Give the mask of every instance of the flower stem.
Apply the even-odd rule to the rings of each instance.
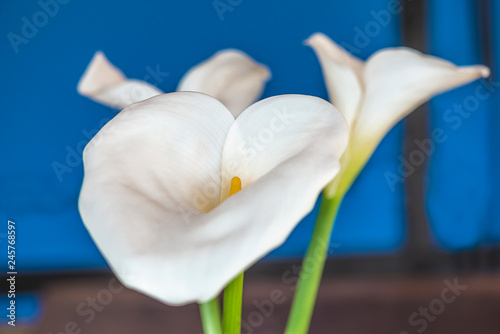
[[[243,287],[243,282],[244,274],[243,272],[227,285],[224,291],[223,302],[223,334],[240,334],[241,328],[242,299]]]
[[[300,274],[285,333],[288,334],[306,334],[308,331],[324,267],[328,252],[330,237],[337,212],[343,197],[342,194],[336,194],[328,198],[323,192],[320,208],[311,242],[304,259]]]
[[[220,307],[218,297],[215,298],[207,302],[200,304],[200,311],[204,334],[222,334],[221,324]]]

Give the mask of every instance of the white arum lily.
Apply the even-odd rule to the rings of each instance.
[[[350,127],[350,137],[348,147],[341,160],[341,170],[324,191],[319,212],[312,239],[304,260],[308,271],[301,272],[287,325],[286,334],[307,334],[327,254],[324,245],[328,245],[336,215],[345,194],[384,136],[395,124],[432,96],[482,77],[489,76],[489,69],[483,65],[458,67],[447,61],[404,47],[383,49],[375,53],[365,63],[351,55],[324,35],[316,32],[305,43],[314,49],[320,61],[331,102],[343,113]]]
[[[439,58],[423,54],[413,49],[402,47],[381,49],[364,62],[354,57],[321,33],[315,33],[305,43],[314,49],[320,61],[331,101],[345,116],[351,129],[348,149],[341,162],[343,169],[329,189],[328,194],[332,195],[335,191],[345,192],[364,166],[386,133],[399,121],[434,95],[489,75],[489,69],[482,65],[458,67],[449,62]]]
[[[194,91],[207,94],[221,101],[232,113],[235,117],[242,111],[261,96],[265,84],[270,78],[270,72],[266,67],[256,62],[246,54],[238,50],[228,49],[218,52],[207,60],[188,71],[180,81],[177,91]],[[80,94],[88,97],[100,103],[120,110],[131,104],[164,93],[153,85],[144,81],[127,78],[118,68],[111,64],[102,52],[96,52],[79,83],[77,89]],[[160,71],[160,75],[167,75]]]
[[[85,174],[79,201],[79,207],[84,223],[98,247],[119,279],[127,286],[168,304],[177,305],[193,302],[206,302],[218,294],[228,282],[284,241],[295,226],[313,207],[319,193],[340,169],[339,161],[348,143],[348,126],[342,114],[326,101],[311,96],[287,95],[272,97],[251,105],[236,119],[221,102],[205,94],[190,92],[177,92],[158,96],[130,105],[103,127],[85,149],[83,158]],[[240,180],[242,190],[228,198],[230,186]]]

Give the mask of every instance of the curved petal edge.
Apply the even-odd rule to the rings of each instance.
[[[260,98],[266,83],[271,77],[269,69],[265,66],[257,62],[240,50],[226,49],[218,52],[210,58],[194,67],[187,72],[181,80],[176,91],[194,91],[204,93],[217,99],[223,103],[232,113],[235,118],[248,106]]]

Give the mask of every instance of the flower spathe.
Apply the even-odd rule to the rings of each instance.
[[[238,50],[231,49],[227,49],[218,52],[207,60],[189,70],[180,81],[176,91],[190,91],[201,92],[211,96],[217,99],[221,102],[230,110],[235,118],[247,107],[260,98],[266,82],[270,79],[270,70],[265,66],[256,62],[246,54]]]
[[[189,70],[180,81],[176,91],[194,91],[204,93],[218,99],[232,112],[235,117],[251,104],[260,98],[266,82],[270,79],[270,72],[266,66],[258,63],[241,51],[232,49],[227,49],[218,52],[208,59]],[[118,68],[111,64],[102,52],[98,51],[95,54],[78,84],[77,89],[80,94],[100,103],[120,110],[133,103],[138,102],[163,93],[160,89],[145,81],[127,78]]]
[[[327,191],[330,196],[337,191],[345,193],[387,132],[399,121],[433,96],[480,78],[489,76],[489,69],[481,65],[458,67],[449,62],[439,58],[423,54],[415,50],[404,47],[383,49],[373,54],[365,63],[354,57],[321,33],[315,33],[305,43],[313,48],[320,61],[331,101],[345,116],[351,129],[348,149],[342,159],[342,170]]]
[[[94,241],[119,279],[127,286],[168,304],[177,305],[193,302],[204,302],[214,297],[236,276],[283,242],[296,225],[313,207],[319,193],[340,169],[339,160],[348,143],[348,126],[343,116],[330,103],[315,97],[296,95],[277,96],[260,101],[247,108],[236,119],[221,102],[205,94],[190,92],[180,92],[161,95],[130,105],[109,122],[88,144],[83,156],[85,175],[79,201],[81,216]],[[240,178],[242,190],[229,197],[229,190],[234,177]]]

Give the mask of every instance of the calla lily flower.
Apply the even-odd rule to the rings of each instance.
[[[310,245],[303,262],[308,265],[307,271],[301,271],[285,333],[308,333],[309,326],[327,254],[325,245],[329,244],[332,229],[339,208],[344,196],[387,132],[399,121],[434,95],[489,75],[489,69],[482,65],[458,67],[447,61],[423,54],[415,50],[403,47],[383,49],[375,53],[365,63],[351,55],[324,35],[316,32],[305,43],[313,48],[320,62],[331,102],[343,113],[350,127],[350,137],[347,149],[341,160],[341,170],[324,191],[318,216]]]
[[[299,95],[287,95],[268,98],[249,106],[236,119],[222,103],[208,95],[192,92],[178,92],[158,96],[130,105],[108,122],[86,147],[83,156],[85,174],[79,201],[79,209],[84,223],[96,244],[119,279],[127,286],[168,304],[179,305],[194,302],[205,302],[218,295],[227,283],[284,241],[296,225],[313,207],[319,193],[340,169],[340,158],[347,146],[349,129],[344,117],[333,105],[319,98]],[[241,191],[229,197],[230,189],[241,184]]]
[[[228,49],[218,52],[207,60],[188,71],[180,81],[177,91],[194,91],[204,93],[217,99],[229,108],[235,117],[251,104],[260,98],[265,84],[270,78],[270,73],[267,67],[256,62],[246,54],[238,50]],[[102,52],[96,52],[79,83],[77,89],[80,94],[103,104],[120,110],[131,104],[164,93],[153,85],[144,81],[132,79],[127,79],[123,72],[113,65],[109,61]]]
[[[364,62],[353,56],[321,33],[315,33],[305,43],[313,48],[320,62],[331,101],[345,116],[351,129],[348,149],[342,159],[342,170],[327,190],[327,196],[331,196],[338,191],[345,193],[388,131],[399,121],[433,96],[482,77],[488,77],[490,72],[488,68],[482,65],[458,67],[449,62],[439,58],[423,54],[413,49],[402,47],[381,49]]]

